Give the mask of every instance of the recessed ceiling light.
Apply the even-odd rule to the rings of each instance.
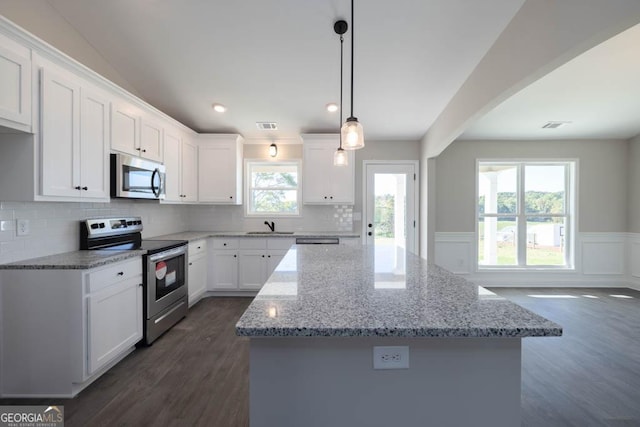
[[[326,105],[326,107],[327,111],[332,113],[338,111],[338,105],[335,103],[330,103]]]
[[[224,105],[216,103],[212,105],[212,106],[215,111],[219,113],[223,113],[226,112],[227,108]]]

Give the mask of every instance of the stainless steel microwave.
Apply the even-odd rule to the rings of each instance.
[[[141,199],[165,199],[165,181],[166,177],[164,165],[151,161],[119,153],[117,154],[111,154],[111,197]]]

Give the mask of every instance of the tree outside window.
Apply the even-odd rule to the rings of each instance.
[[[563,268],[572,267],[572,211],[575,162],[496,162],[480,161],[478,165],[478,198],[477,202],[478,222],[478,267],[502,267]]]
[[[300,194],[299,187],[299,162],[273,162],[247,161],[246,165],[247,177],[247,215],[279,216],[298,215],[300,203],[299,198]]]

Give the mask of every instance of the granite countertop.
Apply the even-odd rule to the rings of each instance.
[[[270,233],[252,234],[242,231],[188,231],[184,232],[176,233],[148,238],[151,240],[186,240],[190,242],[204,238],[215,237],[232,237],[255,238],[285,238],[308,237],[316,237],[323,238],[327,237],[348,238],[359,238],[361,234],[352,232],[325,232],[303,231],[297,231],[290,234]]]
[[[524,308],[416,256],[388,246],[364,246],[354,247],[310,245],[292,247],[235,326],[237,335],[253,337],[320,336],[352,337],[357,336],[430,337],[505,337],[562,336],[562,327]]]
[[[0,270],[19,269],[90,269],[136,257],[143,255],[147,251],[141,250],[81,250],[36,258],[5,264],[0,264]]]

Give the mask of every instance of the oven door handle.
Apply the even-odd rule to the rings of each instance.
[[[160,194],[162,186],[162,180],[159,169],[157,167],[153,172],[151,178],[151,189],[153,193],[156,197],[160,197]],[[156,188],[154,184],[154,178],[157,173],[159,181],[159,186]]]
[[[187,249],[186,245],[181,247],[180,247],[169,250],[152,255],[148,258],[150,262],[155,262],[160,261],[184,254],[186,253]]]

